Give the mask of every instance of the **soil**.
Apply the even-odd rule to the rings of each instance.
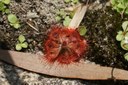
[[[26,37],[28,44],[29,42],[29,47],[20,51],[25,52],[29,52],[33,53],[42,52],[42,54],[44,50],[43,47],[43,43],[47,37],[47,33],[50,29],[50,25],[61,24],[55,20],[56,12],[67,7],[71,5],[64,3],[64,1],[62,0],[52,0],[54,1],[48,0],[11,0],[11,3],[9,7],[12,13],[16,14],[20,20],[21,26],[21,28],[17,30],[9,25],[7,18],[5,14],[0,13],[0,47],[1,49],[12,50],[16,50],[15,48],[15,44],[16,44],[18,40],[17,39],[20,34],[22,34]],[[116,41],[115,37],[117,33],[121,28],[122,21],[127,20],[128,18],[126,15],[122,20],[120,14],[115,11],[113,11],[111,7],[107,6],[107,7],[103,5],[104,3],[99,4],[103,6],[99,6],[95,9],[99,9],[97,10],[88,10],[88,11],[81,24],[82,25],[87,26],[87,33],[85,37],[88,42],[89,46],[89,49],[86,55],[85,54],[85,59],[100,65],[107,66],[115,67],[128,70],[128,63],[124,58],[123,56],[125,52],[120,46],[120,43]],[[115,81],[117,82],[111,81],[89,81],[74,79],[67,79],[51,77],[51,76],[42,75],[34,73],[20,69],[11,65],[9,65],[3,62],[0,62],[0,84],[3,85],[45,85],[43,84],[50,85],[101,85],[111,85],[109,84],[114,85],[120,84],[119,85],[127,84],[128,82],[126,81]],[[28,25],[28,23],[29,23],[36,28],[34,29]],[[101,2],[100,0],[96,0],[96,2]],[[104,1],[106,4],[106,0],[101,0]]]
[[[120,42],[117,42],[116,37],[118,31],[121,30],[122,30],[121,27],[122,22],[128,19],[128,18],[127,16],[124,16],[123,20],[120,15],[120,14],[115,11],[113,11],[111,7],[105,7],[107,8],[93,11],[88,11],[83,21],[83,24],[88,27],[87,28],[88,30],[87,35],[86,37],[88,41],[89,47],[88,53],[86,57],[87,57],[87,59],[98,64],[105,66],[118,67],[116,68],[126,69],[127,71],[128,67],[128,62],[124,59],[123,55],[127,52],[123,50],[120,45]]]

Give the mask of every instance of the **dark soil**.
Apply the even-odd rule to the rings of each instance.
[[[107,7],[107,8],[93,11],[89,10],[86,14],[86,15],[82,23],[82,25],[88,26],[87,27],[88,32],[87,30],[86,38],[88,42],[89,46],[89,49],[86,55],[85,56],[85,60],[88,60],[104,66],[108,66],[115,67],[128,70],[128,63],[124,58],[123,56],[125,52],[120,46],[120,42],[117,42],[115,38],[116,38],[117,33],[121,28],[122,21],[127,20],[128,18],[127,16],[124,16],[124,20],[123,18],[122,20],[120,14],[115,11],[112,10],[111,7]],[[20,51],[26,52],[30,52],[35,53],[41,51],[43,52],[43,42],[45,41],[47,34],[47,32],[50,28],[50,26],[56,24],[56,23],[53,17],[55,16],[47,15],[47,11],[43,12],[39,11],[42,9],[39,4],[39,1],[38,0],[32,1],[33,3],[32,5],[30,1],[27,1],[28,5],[25,5],[23,8],[23,2],[26,3],[26,0],[21,0],[23,1],[22,3],[17,0],[15,1],[18,1],[17,4],[13,4],[13,0],[12,3],[12,5],[10,7],[12,12],[16,14],[19,18],[21,22],[22,27],[21,28],[17,30],[11,27],[7,21],[7,16],[0,13],[0,23],[0,48],[8,50],[16,50],[15,47],[16,42],[17,44],[17,39],[20,34],[26,35],[25,36],[29,45],[28,49],[24,49]],[[32,19],[32,22],[36,28],[37,28],[38,32],[36,31],[26,24],[27,21],[30,20],[29,18],[23,15],[26,15],[28,11],[35,12],[40,16],[37,18]],[[45,4],[47,9],[51,4],[55,10],[54,6],[55,7],[57,7],[55,3],[48,3],[46,4]],[[50,11],[55,15],[55,11],[52,10],[52,9],[48,11]],[[48,1],[46,0],[42,1],[40,1],[41,3],[45,2],[46,3]],[[38,23],[33,23],[34,21]],[[52,21],[47,21],[47,20],[51,20]],[[61,1],[60,4],[62,4]],[[120,83],[123,84],[125,83]]]
[[[88,12],[85,17],[83,21],[85,26],[87,26],[88,31],[87,34],[87,38],[89,46],[90,46],[88,52],[87,59],[101,65],[106,66],[110,66],[124,69],[128,69],[128,62],[124,59],[123,54],[124,56],[125,52],[120,46],[120,42],[117,42],[116,39],[117,32],[120,30],[122,30],[121,27],[122,21],[127,20],[128,17],[124,16],[124,19],[121,18],[120,14],[115,11],[112,10],[111,7],[108,7],[105,9],[94,11],[88,11]]]

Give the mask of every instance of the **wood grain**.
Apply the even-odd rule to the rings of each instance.
[[[21,68],[34,72],[38,73],[45,74],[53,76],[68,78],[74,78],[90,80],[107,80],[112,78],[112,68],[110,67],[103,67],[101,66],[88,63],[80,62],[82,63],[77,63],[66,65],[61,65],[56,62],[52,64],[48,63],[47,62],[43,57],[44,56],[35,55],[37,54],[25,53],[13,51],[1,50],[0,51],[0,60],[1,60],[14,65]],[[118,80],[128,80],[128,71],[124,70],[118,69],[115,68],[113,71],[113,76]]]

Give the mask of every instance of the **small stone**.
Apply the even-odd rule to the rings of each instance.
[[[36,12],[32,12],[31,11],[27,12],[27,17],[30,18],[35,18],[39,17]]]

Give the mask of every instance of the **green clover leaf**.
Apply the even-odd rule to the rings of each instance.
[[[28,47],[28,43],[26,42],[25,42],[20,45],[24,48],[27,48]]]
[[[21,44],[16,44],[16,50],[20,51],[22,49]]]
[[[18,21],[17,17],[13,14],[9,14],[8,17],[8,21],[13,24],[17,23]]]
[[[128,31],[128,21],[124,21],[122,25],[122,27],[124,31]]]
[[[128,53],[125,53],[124,57],[128,62]]]
[[[124,50],[128,50],[128,41],[124,40],[121,41],[121,46]]]
[[[67,27],[71,21],[71,18],[68,16],[66,16],[63,22],[63,25]]]
[[[116,40],[119,41],[123,40],[124,38],[123,32],[121,31],[119,31],[116,37]]]
[[[86,34],[87,30],[85,26],[80,26],[78,30],[81,36],[84,36]]]
[[[10,4],[10,0],[0,0],[5,4]]]
[[[22,35],[21,34],[18,38],[18,39],[20,42],[21,43],[22,43],[26,40],[24,36]]]

